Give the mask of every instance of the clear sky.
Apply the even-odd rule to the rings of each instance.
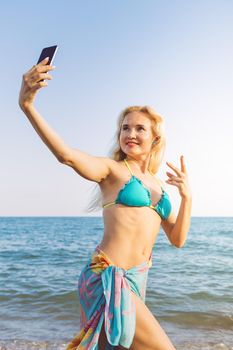
[[[232,216],[233,179],[232,151],[233,147],[233,0],[190,0],[186,1],[166,0],[91,0],[30,1],[22,0],[0,2],[1,82],[0,123],[0,153],[1,157],[0,186],[0,216],[55,215],[88,215],[85,209],[90,199],[92,183],[82,178],[70,168],[60,163],[42,142],[18,106],[18,96],[22,74],[35,64],[43,47],[58,44],[59,48],[54,63],[56,67],[48,87],[38,94],[36,105],[45,119],[70,146],[94,155],[107,156],[116,128],[116,119],[121,110],[130,105],[150,105],[164,116],[167,141],[167,147],[159,175],[162,180],[166,180],[167,160],[180,167],[180,155],[184,155],[193,192],[193,216]],[[172,199],[175,212],[179,207],[180,198],[176,187],[165,185]]]

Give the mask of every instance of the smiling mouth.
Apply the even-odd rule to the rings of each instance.
[[[138,143],[132,142],[127,142],[126,145],[138,145]]]

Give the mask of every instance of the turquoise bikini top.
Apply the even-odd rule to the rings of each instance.
[[[156,205],[152,205],[151,196],[149,189],[144,186],[141,180],[134,175],[129,165],[125,158],[124,160],[125,164],[128,168],[131,174],[132,175],[130,179],[119,192],[115,201],[103,205],[103,208],[107,207],[114,204],[123,204],[123,205],[136,207],[147,206],[155,210],[158,214],[163,220],[167,219],[170,214],[172,209],[170,200],[168,195],[161,186],[162,193],[159,201]]]

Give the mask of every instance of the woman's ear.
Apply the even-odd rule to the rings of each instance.
[[[153,144],[157,144],[155,143],[159,142],[160,138],[160,136],[156,136],[152,143]]]

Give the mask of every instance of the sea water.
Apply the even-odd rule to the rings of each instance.
[[[77,284],[79,273],[103,235],[103,222],[101,217],[0,217],[0,350],[53,350],[62,350],[79,330],[79,301],[77,293]],[[153,265],[149,272],[146,299],[146,304],[170,338],[177,350],[212,349],[218,350],[233,349],[233,217],[193,217],[188,237],[185,246],[179,249],[171,245],[162,228],[153,249]]]

